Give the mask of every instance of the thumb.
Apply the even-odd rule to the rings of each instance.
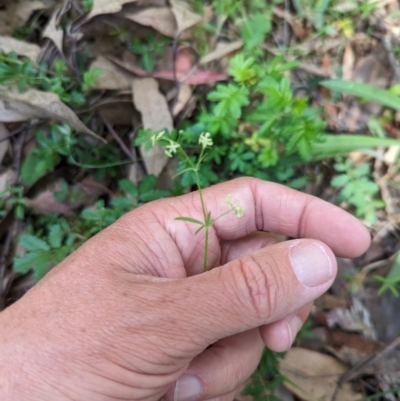
[[[303,239],[284,242],[260,250],[205,273],[181,281],[181,285],[190,286],[184,291],[186,295],[182,303],[186,311],[185,316],[189,316],[194,333],[186,333],[197,336],[202,335],[207,345],[225,337],[276,321],[294,312],[314,300],[328,289],[332,283],[337,270],[336,260],[331,250],[324,243],[314,240]]]

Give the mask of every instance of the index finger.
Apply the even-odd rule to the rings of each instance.
[[[243,217],[239,218],[232,213],[228,214],[216,221],[213,226],[219,240],[231,240],[241,238],[255,231],[266,231],[281,234],[295,238],[308,238],[320,240],[329,246],[338,257],[356,257],[366,251],[370,242],[370,236],[368,231],[359,220],[341,209],[325,201],[289,188],[282,185],[253,178],[241,178],[213,186],[203,191],[205,207],[214,219],[230,209],[225,200],[229,194],[233,202],[241,205],[244,209]],[[175,213],[179,210],[179,215],[202,219],[201,203],[198,191],[172,200]],[[163,216],[159,216],[164,222],[166,228],[172,235],[182,228],[183,221],[169,220],[170,214],[160,210]]]

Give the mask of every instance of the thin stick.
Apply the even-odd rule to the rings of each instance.
[[[98,112],[103,122],[106,126],[108,130],[119,145],[124,153],[128,156],[128,158],[134,162],[136,162],[136,160],[134,156],[113,128],[109,121],[107,119],[103,114],[102,112]]]
[[[4,310],[6,299],[7,291],[7,287],[5,278],[6,276],[7,258],[13,239],[12,230],[9,230],[3,243],[0,258],[0,311]]]
[[[172,61],[173,75],[174,83],[176,90],[176,95],[175,95],[171,106],[171,110],[173,110],[178,101],[179,96],[181,88],[181,83],[178,81],[177,76],[176,64],[177,58],[178,45],[180,37],[180,34],[176,34],[174,38],[172,50]]]
[[[24,131],[25,130],[29,131],[31,129],[37,126],[42,124],[45,120],[39,120],[39,121],[32,124],[28,126],[26,125],[22,125],[24,126],[20,127],[13,131],[9,134],[7,136],[3,137],[0,138],[0,143],[7,140]]]

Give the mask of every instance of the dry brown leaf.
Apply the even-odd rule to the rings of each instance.
[[[52,5],[50,1],[30,0],[23,0],[21,1],[13,1],[11,7],[8,8],[8,11],[18,20],[21,25],[26,23],[29,19],[34,11],[41,10],[46,8]]]
[[[45,9],[52,6],[52,0],[40,1],[42,0],[19,0],[21,1],[6,2],[5,11],[0,11],[0,35],[11,35],[17,27],[20,27],[24,25],[35,11]]]
[[[379,45],[374,51],[374,52],[358,60],[355,66],[351,79],[357,82],[361,82],[370,84],[379,88],[386,88],[390,83],[393,73],[388,60],[388,53],[383,45]]]
[[[9,144],[9,139],[5,140],[1,140],[4,138],[8,136],[9,135],[9,131],[8,130],[4,124],[0,123],[0,164],[1,164],[7,152]]]
[[[192,27],[202,21],[202,16],[194,13],[190,7],[187,1],[183,0],[170,0],[171,8],[172,6],[172,11],[175,17],[178,28],[178,34],[180,34],[187,29]]]
[[[25,199],[26,204],[31,208],[35,209],[36,212],[43,215],[47,215],[51,213],[58,213],[64,215],[69,215],[72,211],[85,206],[91,205],[101,196],[107,193],[107,188],[103,185],[93,179],[93,177],[87,177],[81,182],[76,184],[74,188],[74,200],[70,201],[66,200],[61,202],[55,198],[54,193],[62,190],[62,182],[58,182],[52,185],[47,189],[32,199]]]
[[[17,179],[17,175],[16,171],[15,171],[10,168],[11,169],[6,170],[3,174],[0,174],[0,193],[4,191],[5,190],[7,186],[11,186],[15,181],[16,177]]]
[[[134,79],[132,87],[133,99],[134,104],[137,110],[141,113],[143,125],[144,129],[151,129],[155,131],[166,129],[170,131],[173,129],[173,121],[165,97],[160,93],[157,81],[152,78],[145,78],[143,79]],[[145,165],[148,173],[157,176],[161,173],[168,160],[168,158],[159,146],[155,146],[149,151],[145,151],[143,144],[141,150]]]
[[[6,2],[5,11],[0,11],[0,35],[11,35],[16,28],[24,25],[29,19],[34,11],[44,9],[48,6],[47,2],[36,0],[24,0],[20,1]]]
[[[342,62],[343,79],[348,81],[352,80],[355,61],[355,56],[354,52],[350,43],[347,43],[344,50]]]
[[[175,72],[171,70],[166,70],[156,71],[151,74],[138,66],[124,62],[114,57],[108,57],[108,59],[125,70],[139,77],[149,77],[149,75],[155,78],[176,81],[183,83],[195,85],[210,84],[221,81],[224,81],[228,79],[227,74],[214,70],[198,70],[197,68],[193,68],[189,71],[177,70]]]
[[[123,16],[128,19],[137,23],[145,26],[149,26],[153,28],[162,34],[169,37],[175,37],[177,30],[177,23],[173,12],[170,7],[153,7],[142,10],[138,10],[130,13],[124,13]]]
[[[348,369],[345,365],[335,359],[334,357],[298,347],[294,347],[287,353],[285,357],[280,363],[280,372],[296,385],[289,384],[291,383],[285,380],[284,384],[292,392],[301,399],[305,401],[330,401],[337,384],[338,380]],[[342,401],[354,401],[360,398],[362,395],[353,392],[349,383],[347,383],[342,386],[339,399]]]
[[[166,0],[138,0],[136,4],[140,7],[160,7],[167,6],[168,1]]]
[[[0,11],[0,35],[11,35],[14,29],[13,28],[11,24],[11,22],[8,18],[8,13],[4,11]]]
[[[72,110],[62,102],[56,94],[49,92],[40,91],[32,89],[20,94],[16,89],[5,88],[0,86],[0,121],[5,122],[11,122],[26,121],[35,118],[41,118],[55,120],[67,124],[77,131],[85,133],[105,142],[105,141],[83,124]]]
[[[241,40],[237,40],[237,41],[230,43],[218,43],[218,44],[215,50],[206,55],[200,59],[199,64],[205,64],[215,60],[217,60],[228,55],[233,52],[239,50],[243,45],[243,41]]]
[[[46,27],[43,32],[43,37],[46,38],[50,39],[55,45],[61,54],[63,54],[63,41],[64,33],[61,27],[57,26],[57,21],[59,13],[61,9],[60,7],[54,10],[50,19]]]
[[[356,62],[350,79],[356,82],[366,83],[379,88],[385,88],[389,86],[393,75],[393,71],[390,65],[387,51],[383,45],[378,45],[374,51],[366,56],[361,58]],[[378,116],[382,110],[382,106],[378,103],[374,102],[367,102],[364,104],[360,104],[359,99],[350,96],[346,96],[344,105],[341,112],[338,116],[338,129],[353,132],[365,130],[368,126],[368,121],[371,116]]]
[[[128,126],[132,125],[132,117],[135,112],[134,107],[132,101],[131,91],[125,95],[117,95],[113,94],[111,97],[102,99],[92,104],[86,108],[81,110],[83,114],[93,112],[101,113],[105,118],[111,125],[124,125]]]
[[[113,63],[104,57],[100,56],[91,64],[90,69],[99,68],[103,70],[103,74],[100,75],[96,80],[95,88],[105,90],[122,90],[131,89],[132,81],[132,77],[128,74],[124,72]]]
[[[181,112],[192,97],[192,90],[190,85],[189,85],[184,84],[180,86],[178,97],[176,102],[171,113],[175,116]]]
[[[128,3],[132,3],[136,1],[137,0],[94,0],[93,7],[92,9],[86,18],[86,19],[90,19],[98,15],[107,14],[112,14],[117,13],[122,10],[123,5]]]
[[[21,56],[27,57],[31,59],[36,62],[38,59],[41,50],[38,45],[19,40],[9,36],[0,36],[0,48],[4,53],[8,53],[12,51]]]
[[[132,126],[132,116],[135,111],[132,103],[131,96],[129,101],[121,101],[117,98],[114,103],[110,102],[107,104],[105,101],[103,104],[99,104],[96,108],[104,117],[111,125],[119,125]]]

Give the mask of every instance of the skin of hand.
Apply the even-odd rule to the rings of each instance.
[[[246,210],[240,219],[232,213],[218,220],[210,230],[209,271],[203,273],[204,232],[194,236],[196,225],[175,220],[179,215],[202,219],[200,199],[198,193],[152,202],[132,211],[89,241],[50,272],[45,278],[18,301],[0,314],[0,399],[6,401],[35,401],[188,400],[232,400],[237,390],[257,366],[264,344],[277,351],[288,349],[309,312],[311,302],[327,290],[333,282],[337,269],[334,255],[353,258],[366,250],[370,241],[369,233],[355,218],[329,203],[276,184],[245,178],[217,185],[204,191],[205,205],[214,218],[227,210],[225,200],[228,194]],[[279,243],[266,232],[280,233],[296,239]]]

